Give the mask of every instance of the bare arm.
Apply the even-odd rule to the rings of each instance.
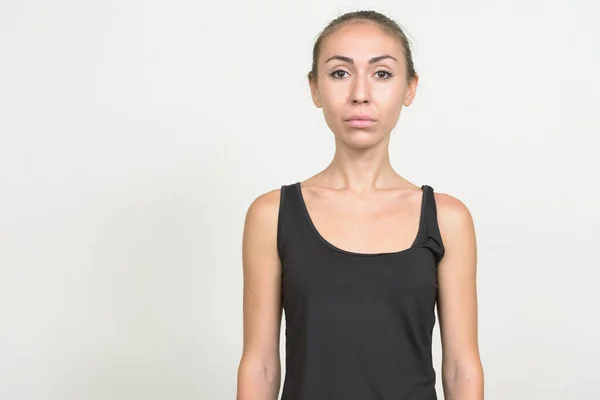
[[[438,311],[442,344],[442,378],[445,400],[484,400],[484,375],[479,353],[478,334],[476,275],[477,254],[475,233],[471,214],[465,205],[454,197],[444,194],[436,194],[436,204],[438,204],[438,220],[446,252],[439,266],[438,274],[439,286]]]
[[[242,253],[243,275],[243,351],[238,369],[237,382],[237,400],[276,400],[280,389],[281,372],[279,347],[281,316],[282,318],[280,300],[281,266],[276,247],[277,226],[280,190],[275,190],[257,197],[249,207],[246,217],[243,236]]]

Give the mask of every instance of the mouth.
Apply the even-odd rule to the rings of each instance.
[[[375,124],[376,120],[370,117],[364,116],[356,116],[345,120],[346,123],[351,126],[360,128],[369,127]]]

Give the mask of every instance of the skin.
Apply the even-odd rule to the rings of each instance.
[[[416,93],[418,76],[408,82],[406,78],[406,63],[400,42],[372,23],[364,22],[349,22],[323,40],[316,79],[309,79],[312,99],[316,107],[321,108],[327,124],[334,135],[336,150],[331,163],[322,171],[300,184],[312,220],[320,234],[337,247],[354,252],[373,253],[399,251],[409,247],[417,232],[422,190],[395,172],[390,163],[388,149],[391,132],[397,123],[403,107],[411,106]],[[243,350],[238,372],[237,400],[277,399],[280,387],[281,373],[279,346],[282,306],[280,301],[281,265],[276,248],[277,227],[280,192],[279,188],[258,196],[247,209],[242,248],[244,289],[243,294]],[[478,348],[476,270],[477,256],[475,230],[470,210],[459,200],[448,194],[435,192],[439,226],[446,251],[438,270],[439,294],[437,308],[442,344],[442,382],[446,400],[483,400],[483,371]],[[344,119],[355,113],[364,113],[376,119],[375,125],[367,128],[352,127]]]

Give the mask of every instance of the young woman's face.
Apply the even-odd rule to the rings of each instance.
[[[397,39],[386,33],[373,23],[351,22],[344,25],[323,40],[318,63],[318,77],[316,82],[310,82],[312,99],[315,105],[322,108],[327,125],[339,139],[354,146],[362,147],[371,145],[386,138],[397,123],[403,105],[408,106],[412,103],[415,93],[418,76],[409,83],[406,79],[406,64],[402,47]],[[372,121],[358,121],[351,118],[371,118]]]

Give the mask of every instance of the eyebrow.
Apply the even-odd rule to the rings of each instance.
[[[325,63],[335,59],[343,61],[352,64],[354,64],[354,60],[352,58],[344,56],[338,55],[334,55],[325,61]],[[391,56],[386,54],[386,55],[377,56],[372,58],[369,60],[369,64],[372,64],[377,62],[381,60],[389,58],[394,60],[397,61],[397,59]]]

